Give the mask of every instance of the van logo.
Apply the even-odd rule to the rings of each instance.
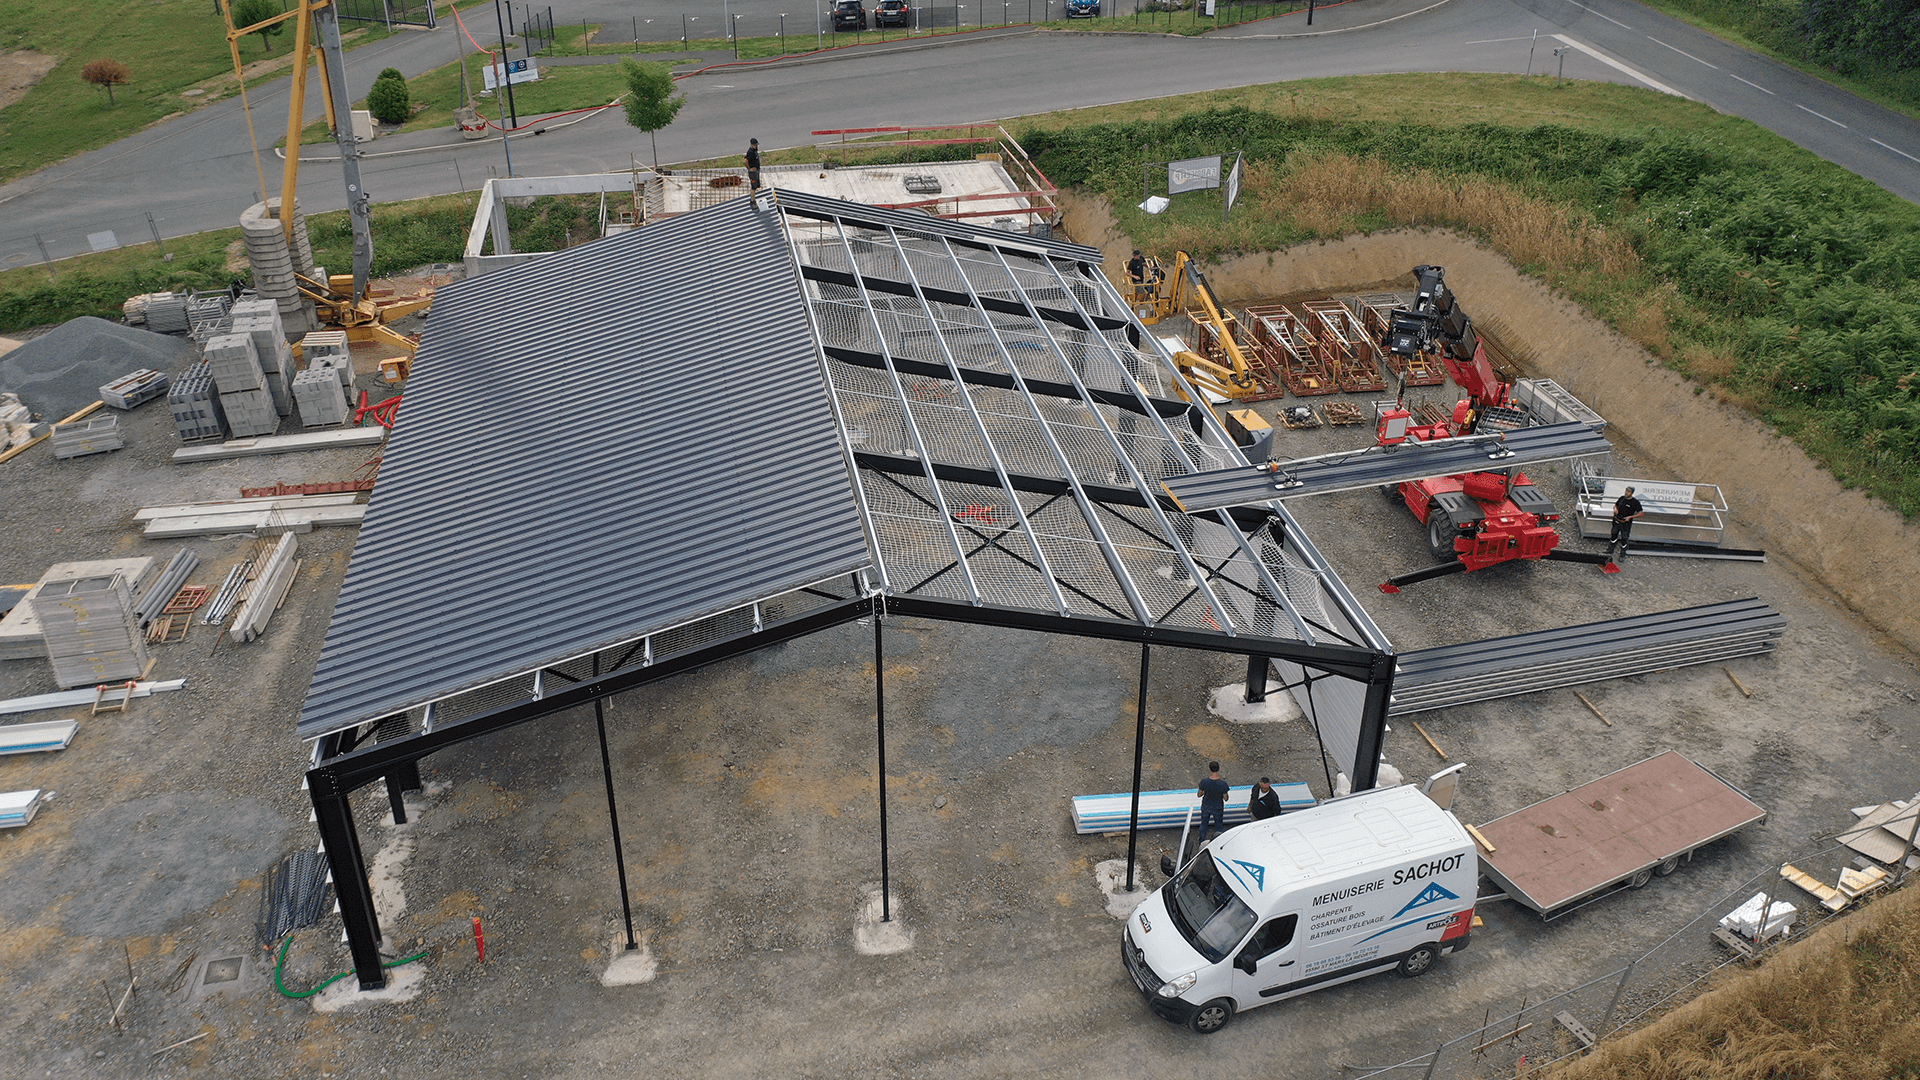
[[[1449,900],[1459,900],[1458,896],[1435,883],[1429,883],[1426,887],[1393,916],[1395,920],[1413,909]]]
[[[1254,882],[1256,890],[1264,891],[1264,869],[1263,865],[1236,859],[1232,861],[1247,872]]]

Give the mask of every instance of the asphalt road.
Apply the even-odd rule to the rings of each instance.
[[[1679,93],[1760,124],[1912,201],[1920,201],[1920,124],[1624,0],[1454,0],[1374,27],[1315,37],[1285,37],[1307,29],[1298,17],[1240,27],[1210,38],[1028,34],[901,51],[843,53],[826,62],[717,68],[682,82],[689,103],[659,139],[663,162],[738,154],[751,135],[770,148],[815,142],[809,132],[822,128],[953,123],[1302,78],[1427,70],[1513,72],[1557,62],[1550,49],[1564,46],[1567,78],[1611,81]],[[259,190],[246,124],[236,100],[220,103],[0,188],[0,267],[88,251],[88,235],[111,229],[122,243],[149,240],[148,213],[164,237],[229,226]],[[436,130],[380,139],[363,165],[364,183],[378,202],[474,188],[506,168],[500,139],[463,144]],[[513,140],[513,172],[534,175],[618,170],[646,158],[648,141],[612,111]],[[412,75],[451,61],[463,45],[453,26],[400,35],[350,53],[348,83],[358,97],[381,67],[394,66]],[[346,202],[337,169],[316,161],[301,170],[301,201],[309,213],[341,208]],[[281,80],[252,92],[259,144],[268,148],[281,133],[288,85]],[[1418,0],[1359,0],[1324,13],[1315,30],[1418,10]],[[263,151],[268,183],[277,191],[278,159]]]

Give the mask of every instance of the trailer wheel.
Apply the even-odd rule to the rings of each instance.
[[[1651,868],[1640,870],[1627,881],[1627,887],[1631,889],[1640,889],[1647,885],[1652,879],[1655,871]]]
[[[1200,1007],[1188,1022],[1189,1029],[1200,1034],[1212,1034],[1227,1026],[1234,1014],[1233,1004],[1228,999],[1220,998],[1208,1002]]]
[[[1437,948],[1429,943],[1417,947],[1402,958],[1398,968],[1400,974],[1404,977],[1413,978],[1423,974],[1430,970],[1438,956]]]
[[[1670,875],[1676,871],[1680,862],[1680,856],[1676,855],[1660,863],[1654,870],[1655,875],[1663,877]]]
[[[1383,484],[1378,487],[1381,495],[1389,501],[1394,502],[1400,501],[1401,497],[1398,484]]]
[[[1428,536],[1431,553],[1437,558],[1450,558],[1455,555],[1454,538],[1455,534],[1450,519],[1445,512],[1435,509],[1428,520]]]

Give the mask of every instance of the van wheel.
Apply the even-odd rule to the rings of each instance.
[[[1650,868],[1641,870],[1632,876],[1627,882],[1627,887],[1631,889],[1638,889],[1647,885],[1652,879],[1655,870]]]
[[[1445,512],[1435,509],[1428,520],[1428,536],[1431,553],[1438,559],[1452,558],[1456,554],[1454,544],[1455,531],[1452,527],[1450,519]]]
[[[1427,944],[1416,947],[1402,958],[1398,968],[1400,975],[1409,978],[1417,977],[1430,970],[1438,956],[1437,948],[1433,945]]]
[[[1200,1034],[1212,1034],[1226,1027],[1234,1014],[1234,1007],[1228,999],[1220,998],[1207,1002],[1198,1009],[1188,1023],[1191,1030]]]
[[[1680,862],[1680,856],[1674,856],[1662,862],[1655,868],[1654,873],[1658,876],[1668,876],[1676,871]]]

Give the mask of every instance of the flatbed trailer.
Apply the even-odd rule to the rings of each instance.
[[[1478,833],[1493,850],[1480,849],[1481,871],[1513,900],[1551,920],[1622,888],[1641,888],[1654,877],[1670,874],[1700,848],[1766,819],[1768,813],[1723,778],[1675,751],[1667,751],[1478,827]]]

